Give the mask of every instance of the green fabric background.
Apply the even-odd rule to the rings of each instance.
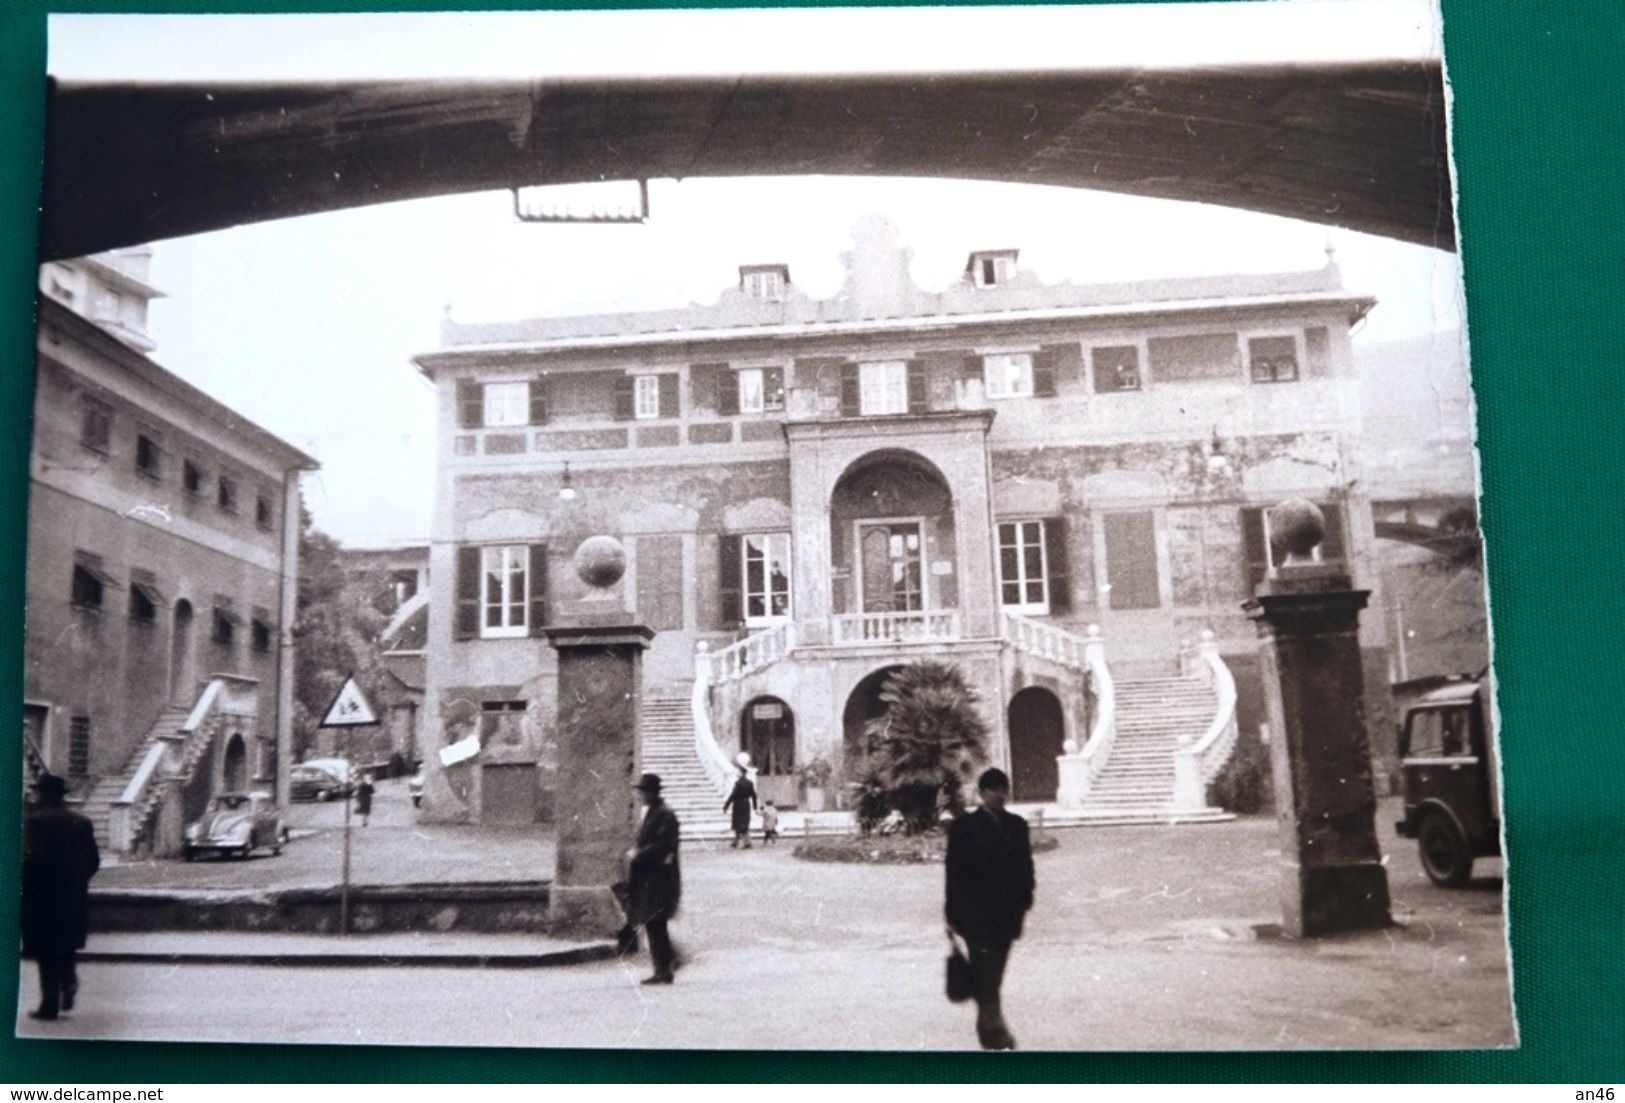
[[[175,1045],[0,1039],[0,1082],[52,1084],[239,1081],[753,1080],[1412,1081],[1452,1080],[1625,1086],[1625,817],[1621,809],[1625,732],[1618,712],[1625,680],[1625,302],[1625,5],[1618,0],[1528,2],[1445,0],[1446,58],[1455,98],[1453,127],[1483,473],[1483,505],[1504,729],[1512,936],[1522,1049],[1512,1052],[1284,1055],[919,1055],[718,1054]],[[280,2],[273,0],[0,0],[0,289],[0,411],[0,504],[13,522],[0,537],[0,609],[23,610],[28,437],[46,12],[372,11],[435,10],[455,5],[417,0]],[[23,654],[20,617],[0,639],[0,702],[20,701]],[[0,814],[0,864],[17,868],[19,817]],[[0,945],[17,945],[15,897],[0,893]],[[20,754],[0,752],[0,792],[20,792]],[[0,967],[0,1023],[10,1023],[17,973]]]

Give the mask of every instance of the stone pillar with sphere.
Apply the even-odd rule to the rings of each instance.
[[[1376,798],[1365,718],[1363,675],[1359,642],[1359,615],[1370,593],[1353,589],[1351,579],[1340,567],[1314,562],[1314,551],[1324,536],[1324,519],[1318,507],[1304,500],[1289,500],[1269,512],[1273,568],[1243,608],[1257,626],[1281,844],[1283,925],[1292,936],[1307,937],[1390,926],[1390,897],[1375,826]]]
[[[578,576],[588,589],[587,596],[545,633],[558,658],[558,745],[556,870],[550,892],[549,918],[553,927],[587,936],[613,934],[625,921],[610,886],[625,878],[624,855],[636,834],[637,800],[633,787],[641,770],[638,730],[642,655],[654,630],[635,622],[609,590],[625,573],[625,551],[616,539],[594,535],[578,546],[573,560]]]

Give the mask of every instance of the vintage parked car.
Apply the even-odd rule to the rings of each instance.
[[[292,767],[289,777],[290,799],[296,801],[325,801],[349,795],[353,789],[353,771],[348,760],[337,758],[311,759]]]
[[[1404,811],[1395,828],[1401,836],[1417,839],[1422,867],[1433,883],[1451,888],[1467,884],[1476,858],[1499,856],[1501,819],[1498,783],[1498,750],[1494,725],[1493,685],[1488,674],[1479,679],[1448,685],[1431,692],[1407,710],[1401,727],[1399,750],[1403,777]]]
[[[221,855],[245,858],[257,847],[266,847],[278,855],[287,839],[287,831],[271,795],[263,792],[231,792],[216,795],[203,818],[187,826],[184,835],[183,856],[189,862],[201,852],[213,851]]]

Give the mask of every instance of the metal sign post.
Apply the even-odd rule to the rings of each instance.
[[[379,725],[377,714],[360,689],[352,672],[346,679],[326,711],[318,728],[333,728],[348,729]],[[352,776],[344,779],[345,797],[339,927],[341,936],[350,933],[350,899],[353,778],[355,768],[352,762],[350,769]],[[353,746],[346,744],[347,754],[353,751]]]

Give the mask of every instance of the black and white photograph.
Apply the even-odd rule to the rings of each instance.
[[[350,15],[51,15],[27,544],[19,1036],[28,1038],[574,1049],[1174,1051],[1469,1050],[1518,1046],[1507,923],[1498,731],[1441,16],[1429,0],[1291,0],[1287,3]]]

